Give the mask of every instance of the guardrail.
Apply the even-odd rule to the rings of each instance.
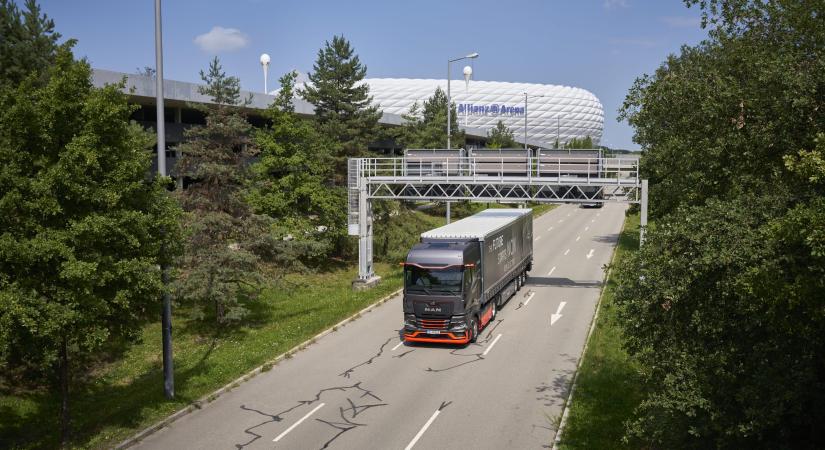
[[[493,157],[488,156],[480,157],[450,157],[428,156],[424,157],[381,158],[364,158],[356,160],[360,177],[397,181],[436,181],[443,182],[472,180],[477,181],[511,181],[515,178],[543,180],[569,180],[573,178],[586,180],[639,182],[638,159],[632,158],[602,158],[556,157],[529,158],[513,156]]]

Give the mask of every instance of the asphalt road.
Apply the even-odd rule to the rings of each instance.
[[[403,317],[400,296],[395,298],[229,393],[199,411],[185,417],[140,443],[142,448],[182,449],[280,448],[299,449],[335,448],[348,449],[463,449],[549,448],[595,309],[603,276],[603,266],[610,260],[624,218],[624,205],[610,204],[601,209],[584,209],[565,204],[534,221],[534,262],[529,281],[481,333],[477,343],[464,348],[430,345],[405,345],[398,339]]]

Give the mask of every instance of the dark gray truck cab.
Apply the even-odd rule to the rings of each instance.
[[[498,309],[521,287],[532,264],[532,214],[530,209],[490,209],[440,228],[422,234],[420,243],[411,249],[404,264],[404,341],[464,344],[474,341],[481,329],[492,320]]]

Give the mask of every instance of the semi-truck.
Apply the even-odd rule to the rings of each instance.
[[[497,312],[524,284],[532,267],[533,249],[532,210],[526,209],[489,209],[441,227],[422,233],[419,242],[409,252],[404,263],[404,283],[403,302],[404,322],[403,335],[406,342],[466,344],[476,341],[480,331],[493,320]]]

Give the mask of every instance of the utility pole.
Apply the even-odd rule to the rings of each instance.
[[[155,40],[156,62],[156,120],[158,167],[158,177],[166,177],[165,144],[165,114],[163,88],[163,67],[161,13],[161,0],[155,0]],[[171,297],[167,289],[169,280],[169,268],[162,264],[161,269],[162,282],[164,289],[162,303],[162,335],[163,357],[164,389],[164,394],[167,399],[174,399],[174,376],[172,350]]]

